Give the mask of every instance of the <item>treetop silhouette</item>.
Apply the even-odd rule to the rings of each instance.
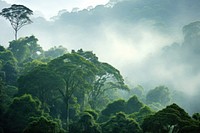
[[[22,5],[18,5],[15,4],[11,5],[11,7],[2,9],[2,12],[0,12],[0,15],[4,17],[10,21],[11,25],[15,32],[15,40],[17,40],[17,34],[20,29],[24,26],[28,24],[32,23],[32,22],[29,17],[29,15],[33,15],[33,11],[26,7]]]

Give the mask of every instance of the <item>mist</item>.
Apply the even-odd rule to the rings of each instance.
[[[199,67],[200,63],[198,59],[200,51],[194,52],[199,43],[199,39],[195,47],[191,44],[194,42],[188,42],[185,35],[183,34],[182,29],[184,26],[196,21],[199,21],[200,15],[200,0],[169,0],[160,2],[159,0],[125,0],[113,1],[113,0],[105,5],[99,5],[95,7],[81,10],[74,10],[71,12],[61,9],[57,15],[48,20],[42,17],[34,16],[32,19],[33,23],[23,28],[19,31],[19,36],[23,37],[24,36],[35,35],[39,40],[39,44],[46,50],[52,47],[61,45],[67,48],[69,51],[73,49],[77,50],[80,49],[92,51],[98,56],[101,61],[110,63],[119,70],[125,78],[134,85],[140,84],[147,90],[153,89],[157,86],[162,85],[168,86],[172,92],[180,92],[179,95],[183,94],[181,98],[174,97],[173,100],[179,103],[189,112],[200,112],[198,97],[200,96],[200,71]],[[1,44],[7,47],[9,43],[14,37],[11,27],[8,21],[1,17],[0,20],[0,44]],[[1,9],[9,5],[3,1],[0,1],[0,9]]]

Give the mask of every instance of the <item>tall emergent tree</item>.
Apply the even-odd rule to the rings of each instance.
[[[20,29],[24,26],[28,24],[32,23],[32,22],[29,17],[28,15],[32,15],[33,13],[33,11],[26,7],[22,5],[18,5],[14,4],[12,5],[10,6],[12,7],[2,9],[2,12],[0,12],[0,15],[4,17],[10,21],[11,25],[15,32],[15,40],[17,40],[17,34]]]
[[[69,111],[70,107],[69,105],[69,101],[73,96],[75,93],[76,92],[84,92],[86,88],[87,89],[93,88],[92,87],[92,85],[90,83],[91,80],[93,80],[95,72],[97,71],[97,68],[90,62],[81,56],[75,53],[68,53],[49,62],[48,64],[49,68],[55,72],[56,72],[56,74],[61,76],[63,79],[65,83],[64,91],[63,89],[58,87],[58,89],[63,98],[66,105],[66,126],[67,124],[66,130],[69,131]]]
[[[93,86],[93,88],[92,90],[88,92],[88,100],[90,105],[93,109],[97,109],[97,107],[102,101],[102,95],[103,97],[106,91],[114,89],[129,90],[128,86],[124,83],[124,80],[122,76],[118,70],[111,65],[107,63],[101,62],[98,59],[98,58],[93,52],[89,51],[84,51],[81,49],[77,51],[78,52],[72,51],[72,53],[75,53],[83,57],[88,61],[92,63],[97,69],[98,70],[95,74],[95,77],[92,82]]]

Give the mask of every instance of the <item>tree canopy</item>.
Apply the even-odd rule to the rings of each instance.
[[[200,75],[199,59],[200,55],[200,21],[193,22],[182,27],[183,37],[182,43],[166,44],[174,39],[180,41],[181,38],[176,39],[177,35],[173,35],[178,31],[172,29],[180,29],[180,26],[190,20],[194,20],[200,16],[199,10],[200,4],[200,0],[193,0],[192,2],[188,0],[166,0],[162,2],[158,0],[111,0],[105,5],[100,5],[83,10],[73,9],[72,12],[62,11],[52,21],[48,21],[41,17],[33,16],[33,20],[36,20],[36,24],[27,31],[22,32],[34,34],[18,38],[18,32],[26,25],[32,23],[32,19],[33,11],[25,6],[16,4],[10,5],[0,0],[0,15],[5,22],[2,21],[1,30],[4,33],[0,38],[4,37],[1,43],[10,37],[7,33],[7,22],[14,29],[15,39],[10,41],[4,45],[9,47],[0,46],[0,133],[94,133],[199,133],[200,129],[200,117],[199,94],[194,92],[200,92],[192,89],[200,87],[198,80]],[[108,62],[101,61],[102,55],[98,57],[92,50],[104,54],[103,58],[112,55],[119,57],[114,59],[115,64],[120,64],[121,71],[117,68]],[[86,51],[81,48],[69,51],[69,47],[65,48],[65,46],[82,46],[85,48],[95,48],[90,51]],[[45,42],[54,43],[57,45],[49,47],[49,43],[40,45],[39,42]],[[149,90],[156,83],[168,85],[168,86],[157,86]],[[34,35],[38,34],[40,38],[45,36],[47,37],[39,41]],[[121,61],[126,62],[128,67],[122,66]],[[153,46],[151,49],[143,50],[147,46]],[[127,75],[126,79],[123,78],[122,72]],[[184,94],[183,91],[187,90],[188,94]],[[175,24],[170,20],[176,20]],[[40,46],[45,46],[45,50]],[[5,5],[9,5],[8,9]],[[85,38],[90,35],[92,37]],[[83,41],[80,37],[84,37]],[[102,40],[99,44],[99,39]],[[172,104],[172,101],[177,103]],[[180,90],[177,89],[179,85]]]
[[[169,88],[164,86],[159,86],[149,91],[146,96],[146,101],[148,104],[155,103],[160,103],[162,105],[167,105],[170,101],[170,95]]]
[[[190,133],[198,133],[200,129],[199,124],[200,123],[194,120],[181,108],[177,105],[175,104],[171,104],[173,105],[168,106],[164,109],[159,111],[153,115],[148,116],[150,117],[145,118],[143,124],[142,123],[142,128],[144,132],[150,131],[151,132],[157,133],[164,132],[162,133],[172,130],[173,132]]]
[[[103,123],[101,127],[102,127],[102,133],[142,133],[142,130],[137,122],[133,119],[127,118],[127,116],[123,113],[120,112],[118,113],[107,121],[108,122]]]
[[[4,128],[5,132],[9,132],[18,133],[23,131],[23,130],[26,126],[29,121],[30,117],[37,116],[39,116],[43,114],[43,112],[41,108],[41,103],[38,99],[34,99],[31,95],[27,94],[24,95],[20,97],[15,97],[13,101],[8,108],[8,109],[5,113],[4,117],[3,117],[5,121],[4,122]]]
[[[13,53],[15,57],[18,61],[19,63],[23,63],[29,60],[36,59],[40,57],[42,54],[43,56],[43,50],[38,43],[38,39],[35,36],[31,35],[33,36],[26,37],[22,37],[17,40],[14,40],[10,42],[8,49]]]

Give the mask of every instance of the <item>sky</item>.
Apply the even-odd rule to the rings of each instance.
[[[105,4],[109,2],[109,0],[3,0],[7,2],[7,3],[14,4],[22,4],[28,7],[34,11],[39,15],[43,16],[47,19],[51,18],[52,17],[57,15],[59,11],[64,9],[68,11],[70,11],[74,8],[78,8],[82,9],[87,8],[90,6],[96,7],[94,6],[98,5]]]

